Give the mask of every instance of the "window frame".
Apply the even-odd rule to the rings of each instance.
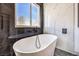
[[[33,26],[32,24],[33,22],[32,23],[33,19],[32,21],[32,16],[31,17],[31,26],[34,27],[40,28],[41,26],[40,22],[41,23],[40,13],[41,15],[40,10],[40,6],[38,4],[34,3],[32,3],[31,6],[31,15],[32,15],[32,6],[36,7],[37,8],[39,12],[37,13],[38,15],[37,16],[39,20],[39,27],[37,26]]]
[[[37,26],[37,27],[37,28],[41,28],[41,12],[40,10],[41,6],[37,3],[30,3],[30,19],[29,18],[30,22],[30,25],[28,26],[24,26],[20,27],[16,25],[16,18],[17,20],[16,13],[16,2],[15,4],[15,28],[35,28],[36,26],[33,26],[32,25],[32,6],[31,5],[34,5],[38,7],[39,9],[39,25],[40,27]]]

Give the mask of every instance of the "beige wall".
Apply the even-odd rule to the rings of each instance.
[[[54,4],[44,4],[44,18],[45,16],[44,21],[44,33],[49,33],[54,34],[58,36],[57,46],[56,47],[58,48],[72,53],[74,50],[74,4],[70,3],[66,3],[68,4],[64,3],[63,4],[61,3],[56,3],[58,4],[52,3]],[[68,33],[66,34],[62,34],[62,28],[67,28]]]
[[[74,36],[75,40],[75,46],[74,44],[75,48],[75,53],[76,51],[79,55],[79,33],[78,20],[78,4],[75,4],[75,38]]]

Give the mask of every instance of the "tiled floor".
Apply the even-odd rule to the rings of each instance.
[[[62,50],[56,48],[55,50],[55,54],[53,55],[58,56],[77,56],[68,52],[66,52]]]

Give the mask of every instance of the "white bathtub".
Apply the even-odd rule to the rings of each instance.
[[[21,39],[18,41],[14,43],[13,47],[14,53],[15,51],[16,56],[49,56],[54,55],[54,52],[56,44],[57,36],[49,34],[40,34],[39,36],[38,34],[41,46],[41,48],[37,49],[35,44],[36,38],[36,36],[34,36],[26,38]]]

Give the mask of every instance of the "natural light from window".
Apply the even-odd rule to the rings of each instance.
[[[40,6],[36,4],[24,3],[16,3],[15,6],[15,27],[40,27]]]

